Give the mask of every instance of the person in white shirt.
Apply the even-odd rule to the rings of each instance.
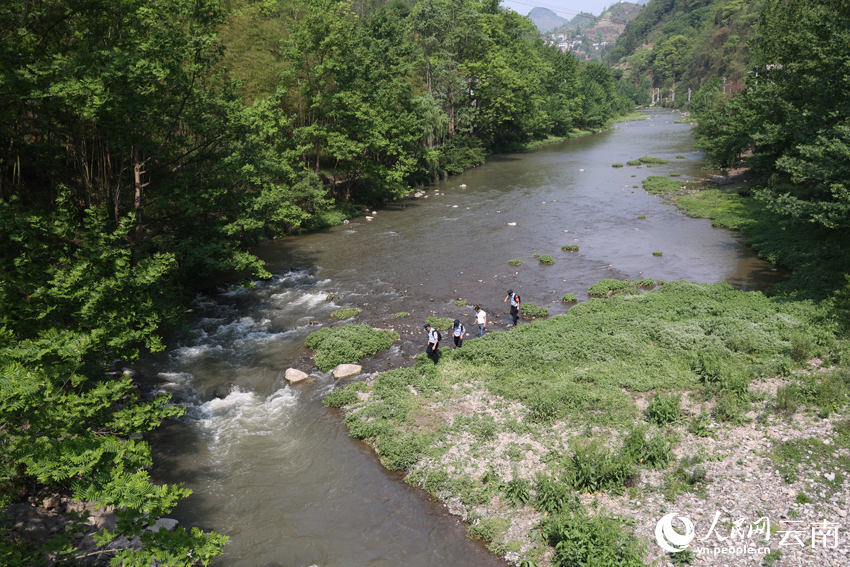
[[[475,306],[476,319],[476,323],[478,328],[478,333],[477,337],[483,337],[486,330],[487,322],[487,316],[486,312],[481,309],[480,306]]]
[[[455,348],[461,348],[462,344],[466,331],[465,326],[461,323],[459,319],[455,319],[453,323],[453,337]]]
[[[438,349],[440,338],[440,334],[437,330],[432,328],[427,322],[424,327],[428,333],[428,343],[426,347],[426,353],[433,361],[436,366],[439,359],[439,354]]]

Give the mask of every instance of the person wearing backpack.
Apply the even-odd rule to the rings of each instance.
[[[510,313],[513,320],[513,326],[516,326],[518,321],[521,304],[521,300],[518,294],[514,293],[512,289],[507,290],[507,295],[503,303],[508,301],[510,299],[511,308],[510,309]]]
[[[453,323],[453,337],[455,348],[460,348],[462,344],[466,331],[465,326],[461,323],[459,319],[455,319]]]
[[[426,353],[433,361],[435,365],[438,363],[439,357],[438,349],[441,338],[441,334],[437,330],[432,328],[430,324],[426,323],[424,327],[428,333],[428,343],[426,347]]]

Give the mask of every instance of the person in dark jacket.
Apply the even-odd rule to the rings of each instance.
[[[428,342],[426,348],[426,353],[433,361],[436,366],[439,359],[439,354],[438,347],[439,349],[440,334],[437,330],[432,328],[431,325],[426,323],[424,327],[428,333]]]
[[[516,326],[518,321],[519,313],[521,306],[521,300],[518,294],[514,293],[512,289],[507,290],[507,295],[503,303],[508,301],[510,298],[510,313],[513,320],[513,325]]]

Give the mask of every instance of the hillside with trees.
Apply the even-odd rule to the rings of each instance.
[[[592,61],[609,61],[608,55],[614,47],[615,42],[623,32],[627,23],[641,11],[641,5],[627,2],[619,2],[606,9],[598,16],[587,13],[581,13],[575,16],[564,25],[546,34],[547,40],[559,42],[566,42],[569,51],[581,59]]]
[[[740,90],[751,56],[748,41],[753,35],[763,4],[762,0],[650,0],[637,16],[627,24],[610,55],[611,61],[627,71],[627,76],[637,85],[644,76],[651,77],[653,87],[667,89],[674,86],[681,91],[695,90],[709,77],[726,77],[730,90]]]

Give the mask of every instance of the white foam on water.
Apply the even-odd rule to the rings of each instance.
[[[223,348],[219,345],[201,344],[196,346],[188,346],[177,348],[172,352],[172,356],[183,362],[190,362],[202,357],[208,356],[215,351],[221,352]]]
[[[289,424],[301,393],[287,386],[262,399],[255,392],[242,392],[237,385],[229,395],[222,399],[215,398],[198,406],[188,406],[187,414],[209,438],[209,448],[216,460],[224,460],[243,441],[248,437],[265,436],[280,434]]]

